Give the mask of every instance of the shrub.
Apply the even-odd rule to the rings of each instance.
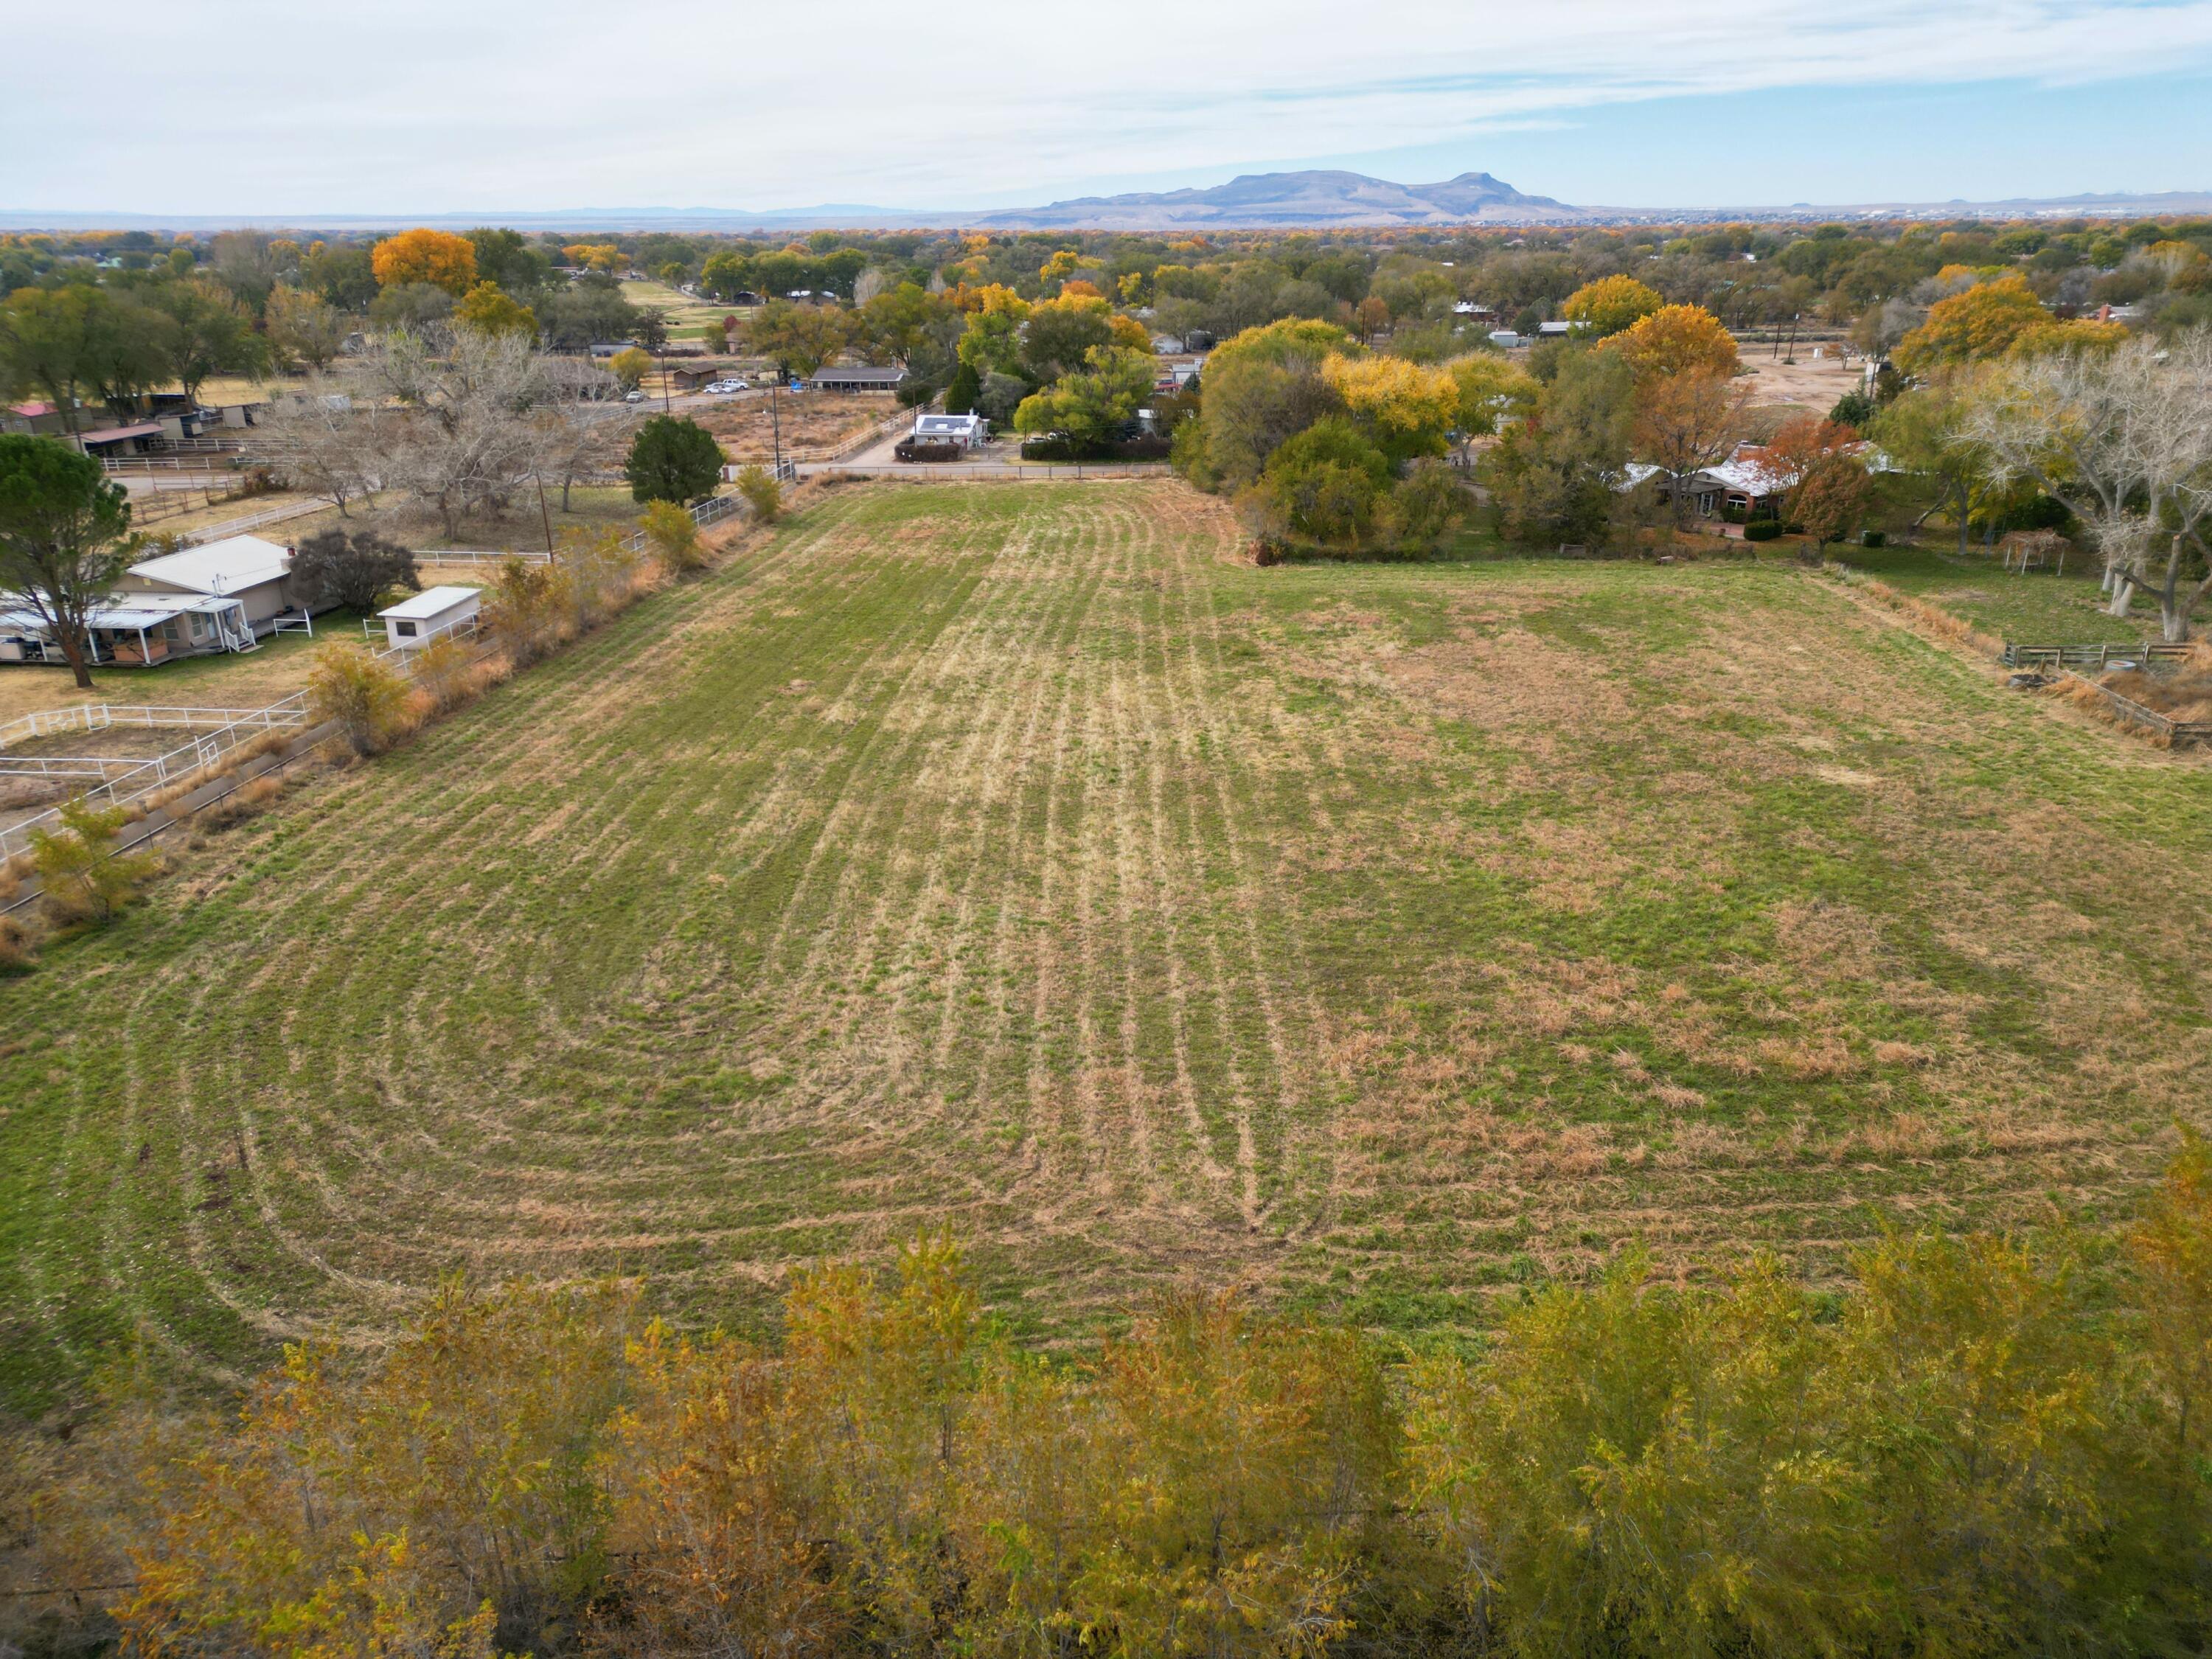
[[[489,628],[502,641],[517,665],[526,665],[560,642],[569,582],[563,572],[556,567],[511,558],[503,562],[485,601],[484,612]]]
[[[34,938],[29,927],[16,916],[0,915],[0,975],[14,975],[27,972],[36,965]]]
[[[81,796],[59,807],[59,831],[34,830],[30,837],[33,864],[48,906],[67,921],[107,921],[128,904],[159,866],[151,853],[124,853],[115,850],[118,834],[131,819],[125,808],[98,808]]]
[[[1377,515],[1391,482],[1389,459],[1346,419],[1330,416],[1292,437],[1273,451],[1259,481],[1243,499],[1259,521],[1263,538],[1292,538],[1328,547],[1350,550],[1368,542],[1377,529]]]
[[[1864,431],[1880,412],[1875,399],[1864,392],[1852,392],[1843,394],[1832,407],[1827,418],[1833,423],[1850,426],[1861,431]]]
[[[2212,1433],[2212,1152],[2190,1133],[2135,1226],[2110,1243],[1893,1232],[1852,1256],[1846,1285],[1815,1291],[1758,1256],[1697,1285],[1664,1282],[1639,1253],[1501,1304],[1481,1342],[1385,1370],[1383,1352],[1358,1330],[1258,1312],[1230,1294],[1189,1286],[1160,1295],[1091,1356],[1026,1354],[990,1326],[951,1240],[924,1237],[898,1253],[895,1278],[838,1262],[794,1275],[777,1348],[641,1319],[642,1287],[441,1289],[397,1340],[368,1352],[310,1341],[225,1407],[189,1411],[126,1385],[74,1434],[0,1467],[43,1522],[9,1540],[49,1583],[105,1582],[76,1558],[99,1557],[139,1579],[114,1610],[123,1653],[488,1656],[493,1652],[968,1656],[1656,1656],[2157,1655],[2197,1652],[2212,1601],[2203,1558]]]
[[[919,463],[940,463],[958,461],[963,453],[963,447],[957,443],[946,441],[915,440],[910,437],[896,444],[894,451],[896,459],[901,462]],[[1029,447],[1024,444],[1024,453]]]
[[[1474,500],[1455,469],[1439,461],[1417,463],[1393,490],[1390,502],[1400,544],[1418,550],[1431,553],[1467,521]]]
[[[400,672],[355,644],[337,641],[318,648],[310,668],[307,687],[310,717],[315,723],[337,722],[353,752],[362,757],[378,752],[408,727],[410,712],[410,688]]]
[[[409,662],[416,685],[429,697],[434,707],[441,712],[452,708],[465,696],[473,665],[474,646],[447,634],[419,647],[410,653]]]
[[[1773,519],[1752,520],[1744,526],[1744,539],[1748,542],[1761,543],[1777,539],[1784,533],[1782,526]]]
[[[677,574],[688,574],[704,568],[707,561],[696,520],[689,510],[672,501],[657,501],[648,504],[641,520],[647,542],[666,570]]]
[[[781,514],[783,502],[781,483],[767,469],[753,463],[739,471],[735,481],[738,492],[746,501],[757,519],[763,523],[775,523]]]
[[[1024,441],[1020,452],[1024,459],[1054,462],[1108,461],[1146,461],[1169,459],[1173,450],[1172,440],[1154,434],[1141,434],[1137,437],[1079,441],[1060,433]]]
[[[414,553],[368,529],[350,533],[336,527],[318,532],[299,544],[290,571],[295,591],[313,596],[315,601],[336,603],[357,611],[373,611],[384,592],[393,588],[418,589],[421,585]]]

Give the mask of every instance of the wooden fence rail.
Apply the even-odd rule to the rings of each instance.
[[[2180,659],[2188,657],[2196,647],[2190,642],[2172,643],[2143,641],[2130,644],[2106,642],[2073,645],[2033,645],[2006,641],[2002,659],[2007,667],[2045,665],[2056,667],[2093,666],[2101,671],[2118,662],[2139,664],[2158,659]]]
[[[2212,743],[2212,722],[2179,722],[2120,693],[2069,670],[2064,672],[2069,681],[2095,692],[2118,720],[2156,732],[2173,746]]]

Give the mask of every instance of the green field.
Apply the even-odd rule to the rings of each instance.
[[[1902,546],[1881,549],[1846,548],[1836,555],[1841,561],[1906,594],[1934,602],[1996,639],[2020,643],[2063,644],[2124,643],[2161,637],[2155,604],[2138,595],[2131,617],[2118,619],[2107,615],[2100,597],[2095,556],[2077,550],[2069,557],[2066,574],[2006,573],[1995,554],[1984,555],[1978,547],[1965,556],[1941,548]]]
[[[2212,774],[2024,695],[1821,577],[1781,567],[1507,563],[1249,568],[1226,511],[1171,483],[846,488],[702,580],[665,592],[384,759],[318,781],[199,854],[106,933],[51,946],[37,974],[0,984],[0,1399],[27,1411],[70,1391],[127,1337],[219,1377],[311,1331],[374,1339],[441,1275],[643,1273],[677,1316],[755,1322],[793,1264],[950,1221],[967,1239],[994,1307],[1020,1333],[1073,1337],[1112,1322],[1146,1285],[1194,1270],[1407,1332],[1477,1328],[1497,1296],[1641,1237],[1670,1269],[1772,1245],[1820,1274],[1886,1224],[2100,1221],[2130,1209],[2182,1120],[2212,1119],[2212,937],[2203,928]]]

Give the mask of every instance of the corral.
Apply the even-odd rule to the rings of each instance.
[[[2200,926],[2212,769],[2117,740],[1815,576],[1773,567],[1522,564],[1248,567],[1231,515],[1172,483],[836,489],[701,582],[671,588],[388,757],[320,782],[0,996],[0,1387],[22,1409],[71,1388],[135,1329],[155,1352],[220,1375],[307,1331],[373,1340],[442,1274],[643,1274],[679,1318],[750,1322],[796,1264],[949,1222],[968,1239],[994,1304],[1018,1332],[1078,1338],[1187,1268],[1414,1334],[1480,1328],[1493,1297],[1640,1237],[1670,1271],[1769,1246],[1820,1274],[1887,1223],[2100,1222],[2129,1211],[2179,1120],[2205,1123],[2212,1095],[2212,939]]]

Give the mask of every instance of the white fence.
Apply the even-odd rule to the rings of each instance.
[[[981,480],[1010,481],[1065,478],[1121,478],[1167,477],[1172,470],[1166,463],[1078,462],[1074,463],[950,462],[859,465],[830,463],[806,465],[803,471],[810,477],[887,477],[923,482],[948,483]]]
[[[256,721],[271,725],[269,710],[125,704],[122,705],[83,705],[53,710],[35,712],[0,726],[0,763],[4,763],[7,746],[36,738],[76,731],[88,732],[115,727],[208,729]],[[290,720],[276,720],[274,724],[292,724]]]
[[[251,515],[184,534],[182,540],[185,546],[196,546],[242,534],[287,520],[326,510],[330,504],[327,501],[319,499],[275,507]]]
[[[152,759],[133,762],[84,792],[81,798],[102,805],[127,805],[171,782],[220,760],[224,755],[268,732],[304,727],[307,720],[307,694],[303,691],[261,709],[248,711],[213,711],[238,716],[195,738],[191,742]],[[0,832],[0,856],[28,849],[31,833],[58,825],[59,811],[53,809]]]
[[[421,565],[502,564],[510,559],[527,564],[551,562],[555,556],[544,550],[421,550],[416,553],[416,562]]]

